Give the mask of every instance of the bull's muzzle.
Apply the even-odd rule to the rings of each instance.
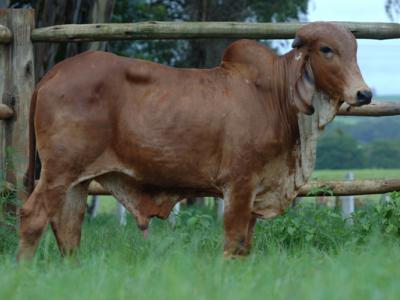
[[[360,106],[368,104],[372,103],[371,102],[372,96],[372,92],[369,90],[359,90],[357,93],[357,98],[356,96],[357,101],[357,105]]]

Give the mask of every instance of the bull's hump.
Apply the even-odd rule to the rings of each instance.
[[[271,64],[273,60],[274,60],[278,57],[274,52],[264,45],[258,42],[251,40],[247,40],[239,40],[231,44],[225,51],[223,57],[223,62],[232,63],[238,63],[250,65],[257,68],[261,65],[266,65]]]

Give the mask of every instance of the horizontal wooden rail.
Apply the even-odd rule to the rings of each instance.
[[[326,189],[327,188],[331,190],[335,196],[357,195],[376,194],[382,194],[395,191],[400,191],[400,179],[393,179],[389,180],[364,180],[342,181],[312,181],[303,187],[300,191],[299,196],[310,196],[309,194],[322,188]],[[109,195],[109,192],[104,189],[100,184],[95,181],[92,181],[89,187],[89,194],[96,195]]]
[[[384,116],[391,116],[400,115],[400,102],[384,102],[379,101],[373,102],[371,104],[359,107],[350,107],[349,105],[345,104],[342,105],[337,115],[350,116],[373,116],[377,117]]]
[[[400,102],[396,103],[397,102],[376,102],[374,103],[360,107],[350,107],[345,104],[339,109],[338,115],[349,116],[377,116],[375,117],[384,116],[389,116],[400,115]],[[0,120],[6,120],[13,117],[14,113],[13,109],[9,106],[5,104],[0,104]]]
[[[131,23],[87,24],[73,24],[59,25],[34,29],[31,34],[31,40],[34,42],[70,42],[120,40],[166,39],[221,38],[276,39],[286,39],[293,38],[297,29],[307,23],[254,23],[232,22],[165,22],[147,21],[149,22]],[[352,22],[336,22],[344,25],[352,31],[357,38],[370,39],[387,39],[400,38],[400,24],[394,23],[374,23],[366,22],[362,23]]]
[[[10,30],[6,27],[2,25],[0,25],[0,43],[5,44],[7,44],[11,42],[12,38],[12,34]]]
[[[312,181],[305,185],[299,192],[299,196],[309,196],[309,194],[321,188],[326,188],[330,189],[335,196],[361,195],[374,194],[382,194],[395,191],[400,191],[400,179],[391,179],[389,180],[362,180],[342,181]]]
[[[336,196],[360,195],[377,194],[382,194],[396,191],[400,191],[400,179],[365,179],[363,180],[354,180],[350,181],[346,180],[335,180],[325,181],[321,180],[311,181],[300,189],[299,196],[305,197],[310,196],[321,194],[316,192],[324,190],[324,191],[329,190]],[[110,195],[110,193],[100,185],[97,181],[93,180],[89,186],[89,195]],[[4,192],[8,190],[14,190],[14,186],[10,183],[4,181],[0,189]]]
[[[6,120],[10,118],[14,115],[14,112],[12,108],[5,104],[0,104],[0,120]]]

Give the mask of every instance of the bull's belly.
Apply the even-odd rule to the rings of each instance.
[[[208,177],[195,169],[189,174],[179,172],[180,167],[173,168],[163,165],[159,166],[149,163],[147,169],[142,166],[138,166],[133,163],[127,163],[123,162],[117,157],[113,151],[105,151],[102,155],[91,164],[86,167],[74,184],[99,177],[108,174],[114,174],[118,176],[122,175],[128,178],[138,186],[148,189],[156,191],[162,190],[166,193],[176,196],[183,197],[208,196],[213,196],[222,197],[220,189],[214,184],[212,175]]]

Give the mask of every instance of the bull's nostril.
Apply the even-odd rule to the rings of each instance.
[[[357,92],[357,98],[358,102],[360,105],[369,104],[371,102],[372,96],[372,92],[369,90],[361,90]]]

